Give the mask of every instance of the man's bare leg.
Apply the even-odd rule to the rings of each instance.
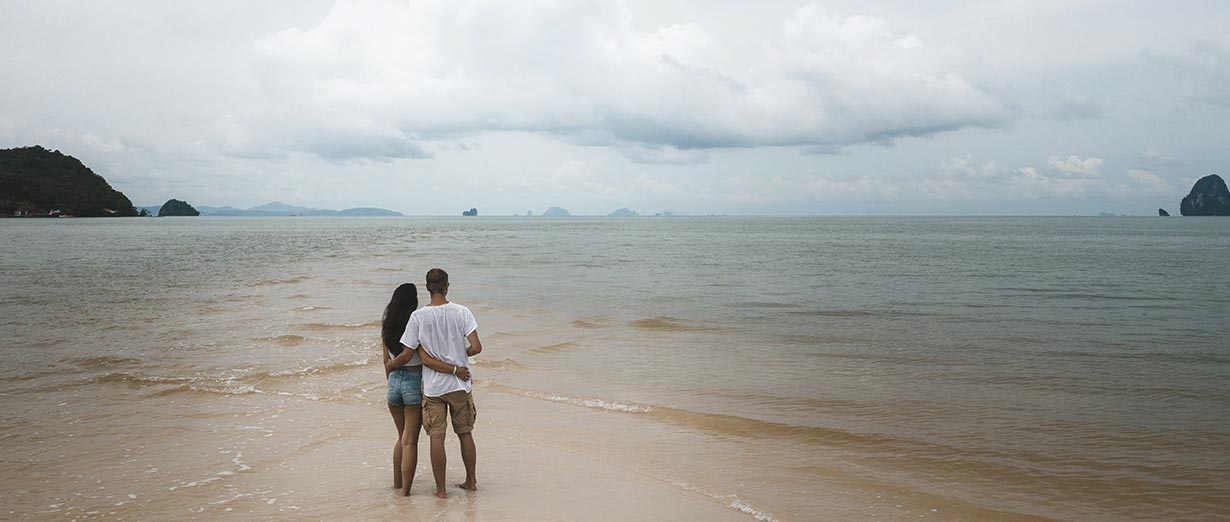
[[[417,405],[407,405],[404,413],[405,421],[405,427],[400,441],[401,447],[401,456],[400,469],[401,495],[409,496],[415,473],[417,469],[418,443],[421,420],[421,407]]]
[[[442,431],[436,434],[430,434],[430,448],[432,468],[436,486],[436,491],[435,495],[440,498],[447,498],[447,493],[445,487],[446,458],[444,441],[446,432]]]
[[[466,471],[466,478],[464,483],[457,484],[457,487],[472,491],[477,491],[476,478],[476,448],[471,432],[458,435],[462,457]]]

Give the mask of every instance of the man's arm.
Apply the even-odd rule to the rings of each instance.
[[[476,328],[467,336],[470,346],[467,350],[467,356],[472,357],[482,352],[482,345]]]
[[[457,366],[443,362],[433,357],[420,345],[418,348],[418,352],[423,365],[437,372],[447,374],[455,375],[463,380],[469,380],[470,374],[468,368],[463,366]]]
[[[414,353],[414,350],[407,348],[403,344],[403,351],[396,357],[385,361],[386,371],[390,371],[393,369],[401,367],[410,361]]]

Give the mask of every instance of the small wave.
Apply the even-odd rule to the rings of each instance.
[[[299,307],[294,309],[294,311],[305,311],[326,310],[332,310],[333,308],[322,306],[313,306],[309,305],[307,306]]]
[[[1116,294],[1092,291],[1074,291],[1067,289],[1020,287],[1002,287],[1000,290],[1030,294],[1035,294],[1044,299],[1077,299],[1100,300],[1122,300],[1145,301],[1160,301],[1173,299],[1168,296],[1161,296]]]
[[[288,296],[289,299],[305,299],[314,297],[313,295],[305,293],[299,293]]]
[[[375,320],[364,323],[334,324],[328,323],[308,323],[299,325],[298,327],[305,330],[323,331],[334,330],[349,330],[362,329],[377,328],[381,326],[381,320]]]
[[[153,393],[152,396],[159,397],[184,392],[191,392],[206,393],[229,396],[244,395],[258,393],[254,386],[234,383],[226,383],[194,382],[173,387],[173,388]]]
[[[883,312],[870,310],[848,309],[842,309],[838,310],[811,310],[791,311],[786,313],[793,315],[823,317],[849,318],[860,317],[871,317],[885,315],[890,315]]]
[[[91,356],[89,357],[72,357],[61,359],[61,362],[77,365],[99,367],[134,366],[140,365],[142,361],[138,359],[116,356]]]
[[[493,383],[492,387],[528,398],[562,403],[589,408],[624,413],[649,413],[654,411],[653,407],[645,405],[616,402],[598,399],[576,397],[555,393],[548,393],[518,389]]]
[[[913,442],[888,436],[856,433],[839,429],[800,425],[761,420],[724,414],[694,411],[664,406],[623,402],[522,389],[492,382],[489,387],[523,397],[621,413],[648,414],[657,420],[709,432],[716,432],[748,439],[790,439],[805,443],[822,443],[830,445],[841,445],[846,444],[864,446],[901,447]]]
[[[604,317],[580,319],[571,322],[572,326],[579,328],[590,329],[599,329],[608,327],[609,319]]]
[[[795,308],[796,305],[787,303],[775,302],[747,302],[740,305],[740,306],[752,308],[784,309],[785,308]]]
[[[305,375],[317,375],[343,371],[370,365],[372,359],[365,357],[358,360],[268,372],[259,372],[238,376],[216,375],[201,375],[185,377],[171,377],[143,374],[132,372],[112,372],[84,381],[88,384],[124,384],[137,387],[165,386],[167,388],[154,391],[151,395],[157,397],[186,392],[195,392],[225,395],[243,395],[259,393],[271,393],[259,389],[255,386],[271,381],[301,377]],[[315,400],[319,398],[303,396]]]
[[[242,395],[255,393],[255,388],[251,385],[240,383],[232,379],[217,380],[195,377],[170,377],[147,375],[128,372],[118,372],[106,374],[92,379],[86,382],[100,384],[112,383],[133,385],[138,387],[159,386],[170,386],[170,388],[151,394],[155,396],[162,396],[174,393],[186,391],[209,393],[225,395]]]
[[[177,485],[168,487],[168,491],[175,491],[181,488],[193,488],[205,485],[242,472],[252,469],[241,460],[243,453],[238,451],[236,455],[231,462],[238,467],[234,470],[222,470],[207,478],[188,482],[181,482]]]
[[[254,283],[254,286],[270,286],[275,285],[296,284],[307,281],[314,278],[314,276],[306,275],[302,275],[285,279],[276,279],[262,280]]]
[[[189,382],[193,379],[182,377],[166,377],[145,375],[128,372],[113,372],[88,380],[88,383],[104,384],[111,383],[120,383],[144,385],[169,384],[184,384]]]
[[[337,363],[322,366],[311,366],[299,369],[295,369],[253,374],[252,378],[271,377],[281,377],[318,374],[350,369],[357,367],[367,366],[371,364],[371,358],[365,358],[357,360]]]
[[[766,522],[772,522],[776,520],[773,517],[757,509],[751,505],[735,497],[731,502],[729,506],[730,508],[753,516],[757,521]]]
[[[480,367],[500,369],[509,368],[519,368],[523,365],[512,359],[505,359],[493,360],[473,358],[472,360],[474,365]]]
[[[279,336],[258,338],[255,340],[262,341],[273,342],[273,343],[284,346],[297,346],[304,343],[306,339],[304,336],[289,334]]]
[[[576,343],[572,342],[565,342],[551,345],[534,348],[529,350],[529,352],[543,354],[556,352],[576,347]]]
[[[27,345],[30,348],[53,348],[69,343],[62,339],[38,339],[30,341]]]
[[[665,316],[651,318],[634,320],[630,324],[633,328],[662,331],[705,331],[718,330],[718,328],[706,326],[683,323],[681,319]]]
[[[591,408],[628,413],[648,413],[652,411],[652,407],[648,406],[622,403],[606,401],[601,399],[586,399],[556,394],[542,394],[539,398],[552,401]]]
[[[754,506],[738,498],[738,496],[733,494],[716,494],[689,483],[681,481],[673,481],[672,485],[685,490],[697,493],[724,503],[729,501],[728,507],[733,510],[738,511],[751,516],[756,520],[760,522],[776,522],[776,519],[767,513],[758,509]]]

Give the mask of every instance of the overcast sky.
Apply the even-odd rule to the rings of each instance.
[[[1230,153],[1230,2],[1096,0],[902,1],[509,1],[80,2],[0,0],[0,148],[39,144],[76,156],[140,205],[181,198],[195,205],[249,207],[275,200],[319,208],[384,207],[410,214],[455,214],[474,206],[488,216],[561,206],[579,214],[604,214],[624,206],[645,214],[665,210],[691,214],[1069,214],[1174,212],[1196,178],[1212,173],[1227,175]]]

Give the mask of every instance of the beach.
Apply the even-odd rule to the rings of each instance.
[[[1230,491],[1219,477],[1228,463],[1220,448],[1230,441],[1223,382],[1230,366],[1209,323],[1226,324],[1226,298],[1202,292],[1201,265],[1228,254],[1221,227],[1198,220],[967,218],[514,219],[510,218],[171,218],[155,220],[5,221],[0,233],[22,248],[0,254],[5,359],[0,367],[1,518],[20,520],[189,520],[429,518],[433,520],[1196,520],[1226,517]],[[410,498],[392,490],[391,450],[396,433],[387,410],[378,339],[380,313],[397,284],[421,281],[433,265],[450,270],[452,300],[472,308],[485,349],[473,362],[479,492],[452,489],[449,500],[435,500],[425,436]],[[450,485],[464,477],[454,435],[448,443]]]

